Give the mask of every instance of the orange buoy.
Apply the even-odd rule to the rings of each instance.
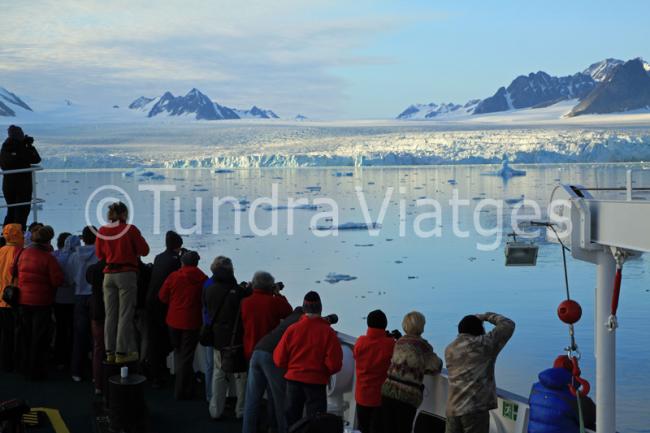
[[[582,313],[582,309],[579,303],[575,301],[571,300],[564,300],[558,307],[557,312],[559,319],[563,322],[567,324],[573,324],[579,321],[581,317]]]

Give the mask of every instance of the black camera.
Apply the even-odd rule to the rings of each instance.
[[[29,146],[33,145],[34,141],[34,138],[28,135],[25,135],[24,140],[25,145]]]
[[[278,282],[273,285],[273,291],[275,292],[279,292],[283,290],[284,288],[285,287],[283,282]]]
[[[393,339],[397,340],[402,337],[402,333],[399,330],[395,329],[391,331],[386,331],[387,336],[390,337],[395,338]]]
[[[339,319],[338,316],[335,314],[329,314],[331,315],[324,316],[323,319],[329,323],[331,325],[337,324]]]

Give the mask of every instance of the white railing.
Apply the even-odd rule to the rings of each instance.
[[[32,180],[32,200],[27,202],[14,203],[12,204],[0,203],[0,209],[5,208],[28,205],[32,206],[32,216],[34,222],[38,221],[38,204],[43,204],[45,200],[37,197],[37,188],[36,171],[43,171],[43,167],[36,165],[31,167],[22,169],[8,170],[0,171],[0,176],[31,172]]]

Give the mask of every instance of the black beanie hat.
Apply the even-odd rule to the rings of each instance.
[[[310,291],[305,295],[303,303],[303,309],[305,314],[320,314],[322,311],[322,305],[320,297],[318,293],[314,291]]]
[[[367,324],[369,328],[386,329],[387,325],[387,318],[383,311],[379,310],[374,310],[368,314],[367,319]]]
[[[168,231],[166,234],[165,242],[167,250],[174,250],[178,249],[182,247],[183,243],[182,237],[180,235],[173,231]]]
[[[199,254],[195,251],[186,251],[181,257],[181,262],[183,265],[190,266],[197,266],[199,262],[200,258]]]
[[[475,336],[485,335],[485,330],[481,319],[474,315],[468,315],[461,320],[458,325],[458,332],[461,334],[469,334]]]

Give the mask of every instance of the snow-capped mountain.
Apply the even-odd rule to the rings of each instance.
[[[467,114],[471,114],[480,100],[474,99],[463,105],[452,103],[444,103],[438,104],[434,103],[424,104],[416,104],[410,106],[397,116],[397,119],[431,119],[436,117],[456,114],[460,115]]]
[[[262,109],[256,106],[252,106],[250,110],[242,110],[236,109],[234,110],[240,118],[250,118],[271,119],[280,119],[272,110],[268,110]]]
[[[170,92],[165,92],[162,96],[154,98],[142,96],[133,101],[129,106],[129,109],[145,112],[149,118],[165,115],[170,116],[186,116],[191,117],[197,120],[216,120],[250,118],[271,119],[276,119],[280,118],[272,110],[264,110],[254,105],[250,110],[241,110],[227,107],[211,100],[209,97],[194,87],[184,96],[175,96]]]
[[[600,114],[650,108],[650,76],[647,71],[645,63],[640,59],[633,59],[622,64],[613,69],[608,77],[592,92],[577,105],[572,110],[569,114],[570,117],[586,114]]]
[[[294,120],[299,121],[304,121],[309,119],[305,116],[301,114],[297,114],[294,118]]]
[[[9,91],[3,87],[0,87],[0,116],[5,117],[15,117],[18,112],[22,111],[26,111],[33,112],[32,108],[23,101],[15,94]]]
[[[508,111],[510,110],[543,108],[565,101],[577,100],[582,101],[590,100],[591,109],[581,102],[570,112],[572,116],[589,113],[610,113],[646,107],[642,75],[650,76],[650,64],[640,59],[636,59],[636,73],[634,78],[627,74],[625,79],[617,79],[617,89],[606,92],[601,89],[602,85],[610,81],[623,66],[629,63],[618,59],[608,58],[591,65],[581,72],[572,75],[557,77],[542,71],[519,76],[506,87],[500,87],[495,94],[482,100],[474,100],[472,106],[464,106],[462,111],[456,104],[418,104],[412,105],[398,115],[396,119],[428,119],[458,117],[459,113],[477,115]],[[594,106],[594,100],[600,101]],[[604,93],[610,95],[605,98]]]
[[[570,76],[560,77],[551,76],[543,71],[531,73],[527,76],[519,76],[506,88],[502,87],[491,97],[485,99],[478,104],[473,114],[480,114],[541,106],[547,106],[563,100],[580,99],[587,95],[597,84],[590,75],[579,73]]]
[[[598,62],[594,63],[584,70],[583,73],[592,77],[595,81],[600,82],[605,81],[611,74],[613,70],[624,63],[622,60],[612,58],[608,58]]]

